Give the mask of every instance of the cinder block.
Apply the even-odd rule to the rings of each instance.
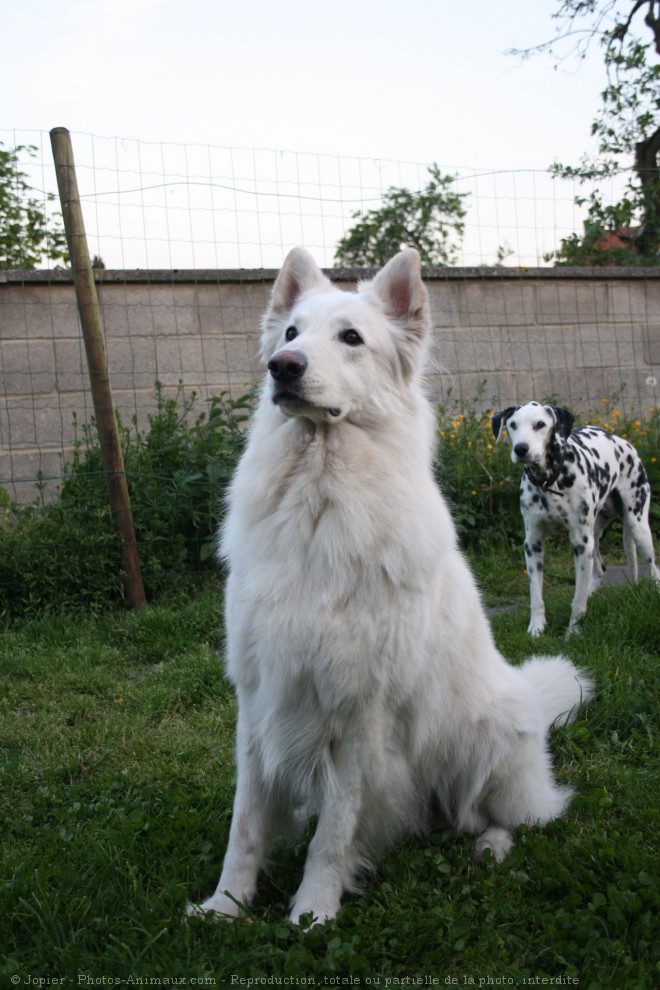
[[[542,371],[546,369],[561,369],[564,373],[573,366],[575,358],[575,335],[571,332],[566,332],[564,327],[530,326],[520,328],[514,327],[502,329],[502,368],[514,370]]]
[[[235,372],[249,379],[254,376],[260,377],[265,373],[265,368],[261,362],[258,340],[237,335],[216,338],[217,354],[212,366],[223,369],[225,376]]]
[[[11,399],[0,405],[0,434],[3,438],[3,443],[13,450],[32,447],[47,448],[54,446],[58,447],[72,443],[76,435],[80,436],[80,425],[91,420],[93,416],[93,406],[91,395],[81,392],[76,393],[62,393],[59,397],[34,395]],[[74,413],[78,418],[78,427],[74,427]]]
[[[660,323],[656,322],[646,323],[642,326],[643,355],[643,359],[647,365],[660,366]],[[660,311],[659,307],[655,315]]]
[[[56,380],[56,387],[59,392],[80,391],[81,385],[85,380],[87,375],[87,365],[83,338],[68,338],[54,341]]]
[[[437,329],[435,333],[435,351],[443,367],[452,372],[477,372],[491,373],[502,367],[502,335],[499,328],[488,330],[482,327]]]
[[[197,385],[203,382],[206,370],[205,359],[205,353],[200,337],[192,338],[165,337],[156,339],[156,376],[159,381],[166,385],[175,385],[179,381],[191,386]]]
[[[55,388],[55,365],[52,341],[39,339],[29,340],[5,340],[0,345],[0,389],[8,395],[42,394],[52,392]]]
[[[129,306],[124,293],[120,290],[124,287],[112,286],[103,286],[98,289],[102,320],[105,334],[107,339],[128,335],[130,330],[129,319]],[[135,302],[134,306],[142,307],[142,303]],[[150,325],[149,330],[153,330]]]
[[[555,281],[539,284],[537,288],[537,307],[536,316],[538,324],[571,324],[587,322],[591,323],[607,319],[608,313],[608,283],[571,280],[565,282]]]
[[[528,284],[505,281],[491,281],[480,283],[465,282],[459,295],[459,308],[460,322],[462,326],[515,326],[526,325],[534,322],[536,286]]]
[[[71,336],[79,333],[75,294],[72,286],[59,286],[37,283],[18,286],[14,284],[2,286],[0,293],[0,340],[23,339],[51,339],[55,336]]]
[[[611,367],[618,369],[634,362],[636,353],[641,354],[641,328],[622,323],[615,326],[611,324],[586,324],[576,329],[575,360],[576,367]]]
[[[152,336],[146,337],[135,336],[130,338],[122,337],[109,338],[107,342],[109,372],[112,389],[148,388],[153,388],[157,379],[157,344]],[[191,342],[187,339],[185,347]]]
[[[24,303],[17,296],[16,287],[12,286],[12,298],[7,298],[8,290],[0,291],[0,342],[12,340],[25,340],[28,334],[28,315]]]
[[[637,416],[641,414],[647,415],[650,408],[657,408],[660,403],[660,390],[658,386],[657,376],[649,375],[646,370],[630,368],[621,370],[608,369],[604,372],[606,395],[610,396],[609,408],[615,407],[623,414],[629,414]],[[616,396],[616,404],[612,401]]]
[[[39,313],[39,306],[35,304],[33,315],[35,321],[39,316],[39,325],[43,324],[47,330],[46,335],[57,339],[72,338],[77,339],[81,337],[81,328],[75,293],[74,285],[48,285],[48,301],[50,313]]]
[[[203,334],[238,333],[252,338],[261,336],[261,318],[267,305],[269,292],[263,284],[251,284],[245,283],[242,294],[236,292],[237,287],[225,284],[217,285],[198,285],[197,292],[198,318],[200,329]]]
[[[0,485],[7,490],[11,499],[19,503],[29,502],[41,495],[36,486],[36,481],[40,476],[45,486],[43,493],[44,500],[48,501],[55,497],[59,491],[63,476],[63,466],[64,458],[63,451],[47,451],[31,450],[13,452],[9,454],[0,452]]]
[[[432,326],[436,328],[455,327],[459,325],[459,307],[460,285],[448,282],[433,281],[427,283],[431,312]]]
[[[467,372],[455,374],[447,372],[443,374],[433,376],[431,387],[431,397],[437,402],[462,405],[473,405],[480,413],[492,409],[494,405],[498,405],[498,396],[502,394],[506,386],[505,375],[501,372],[488,374]]]
[[[660,308],[660,282],[643,279],[614,280],[609,286],[610,302],[610,314],[613,320],[627,322],[637,322],[656,321]]]

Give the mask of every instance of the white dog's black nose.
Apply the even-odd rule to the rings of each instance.
[[[518,458],[523,459],[528,454],[529,450],[529,444],[525,443],[518,443],[513,447],[514,452]]]
[[[285,350],[279,352],[271,358],[267,365],[270,373],[275,380],[282,383],[290,382],[301,377],[307,368],[307,358],[302,352],[295,350]]]

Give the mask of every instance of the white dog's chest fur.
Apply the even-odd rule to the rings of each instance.
[[[459,631],[463,614],[481,627],[476,590],[455,545],[454,529],[438,490],[411,465],[389,477],[363,433],[349,427],[333,433],[334,447],[323,433],[289,420],[273,432],[271,418],[280,414],[267,406],[259,409],[247,453],[235,478],[222,548],[232,565],[227,589],[227,611],[242,618],[229,627],[228,672],[258,726],[265,775],[271,777],[292,771],[309,781],[334,739],[344,737],[366,709],[377,709],[392,729],[402,708],[415,704],[423,711],[425,683],[422,674],[429,666],[422,643],[432,630],[437,637],[438,605],[448,608],[448,629]],[[255,487],[254,465],[263,464],[266,444],[272,462],[268,488]],[[444,668],[450,701],[451,663]],[[407,644],[415,640],[423,648],[410,652]],[[400,460],[417,456],[401,448]],[[394,611],[399,617],[395,624],[385,618]],[[451,732],[451,715],[446,713],[446,729]],[[443,562],[448,554],[455,560],[449,567]],[[462,591],[462,606],[453,598]],[[481,635],[490,636],[484,621]],[[443,576],[452,576],[443,590]]]
[[[377,639],[365,608],[372,599],[402,594],[408,581],[418,587],[432,565],[439,548],[422,530],[421,523],[398,511],[416,500],[416,492],[396,490],[397,480],[379,476],[379,468],[367,472],[370,451],[363,444],[358,452],[329,446],[324,436],[306,437],[296,421],[280,425],[281,439],[269,429],[263,431],[273,465],[268,487],[255,491],[252,461],[264,463],[259,422],[251,438],[250,457],[245,456],[233,485],[232,508],[223,535],[223,552],[233,562],[229,582],[239,595],[244,575],[249,583],[253,622],[273,622],[271,641],[285,640],[293,669],[308,663],[309,629],[341,622],[345,633],[346,609],[353,618],[355,635]],[[299,627],[304,648],[291,650],[291,637]],[[390,506],[383,505],[382,488],[389,485]]]

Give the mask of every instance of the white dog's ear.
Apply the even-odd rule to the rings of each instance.
[[[386,264],[370,284],[371,289],[380,299],[388,316],[402,327],[408,335],[421,340],[426,333],[430,322],[430,316],[427,290],[421,278],[421,262],[419,254],[415,249],[407,249],[398,254]]]
[[[496,442],[500,440],[501,435],[507,421],[510,417],[519,407],[517,406],[511,406],[497,412],[492,415],[491,420],[491,426]]]
[[[323,274],[311,254],[303,248],[297,247],[288,252],[272,289],[268,307],[262,319],[262,335],[261,354],[264,361],[269,359],[282,331],[281,321],[292,308],[299,297],[309,290],[326,291],[332,288],[332,284]]]
[[[427,335],[430,324],[430,311],[427,290],[421,278],[421,261],[418,252],[412,248],[401,252],[388,262],[372,281],[360,286],[359,290],[374,295],[391,321],[397,328],[395,339],[401,367],[404,377],[409,377],[422,361],[422,344]]]
[[[289,251],[272,289],[269,306],[269,312],[281,314],[288,312],[303,293],[313,288],[322,289],[330,287],[330,282],[323,274],[311,254],[303,248],[297,247]]]

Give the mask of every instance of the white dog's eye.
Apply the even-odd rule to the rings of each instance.
[[[298,336],[298,332],[296,326],[289,326],[285,333],[285,341],[291,341]]]
[[[512,431],[510,430],[515,430],[517,429],[517,425],[515,421],[511,421],[511,422],[507,424],[507,430]]]
[[[340,334],[340,338],[343,342],[352,347],[355,347],[363,344],[363,339],[357,331],[353,329],[347,329]]]
[[[544,421],[539,421],[534,425],[533,430],[538,431],[544,429],[546,425]]]

